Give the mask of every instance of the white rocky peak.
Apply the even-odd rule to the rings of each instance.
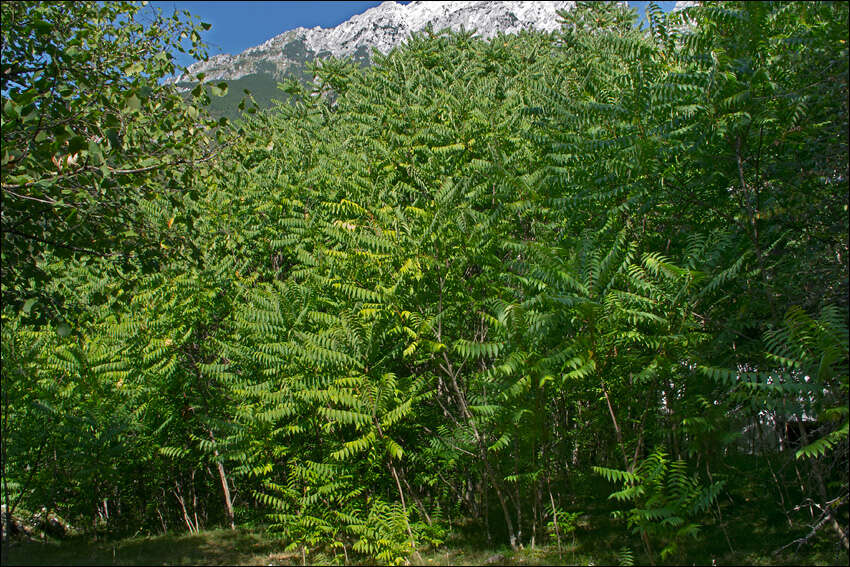
[[[699,4],[699,2],[690,0],[678,0],[674,6],[673,11],[677,11],[691,7]]]
[[[193,75],[204,71],[207,80],[226,79],[233,80],[252,73],[261,72],[256,64],[264,61],[271,63],[282,73],[300,57],[311,58],[324,55],[368,57],[373,47],[383,54],[404,42],[412,33],[422,31],[429,24],[437,31],[447,28],[457,31],[461,29],[477,30],[477,35],[488,39],[500,32],[511,34],[526,29],[553,31],[560,27],[557,11],[572,9],[576,3],[572,1],[413,1],[405,6],[390,0],[355,16],[333,28],[298,28],[287,31],[237,55],[218,55],[189,66],[189,72]]]
[[[454,30],[476,28],[481,36],[488,38],[499,32],[512,33],[531,28],[551,31],[558,28],[556,10],[571,9],[575,3],[562,1],[536,2],[508,1],[416,1],[403,6],[395,2],[386,2],[361,14],[334,28],[327,30],[316,29],[312,30],[316,36],[322,35],[334,55],[348,55],[361,45],[375,46],[379,51],[385,52],[398,45],[401,40],[431,24],[435,30],[450,28]]]

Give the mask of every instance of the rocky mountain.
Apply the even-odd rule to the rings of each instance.
[[[430,23],[434,30],[451,29],[475,29],[481,37],[490,38],[499,33],[516,33],[524,29],[552,31],[559,28],[557,11],[573,9],[575,1],[416,1],[404,5],[392,1],[388,1],[357,15],[333,28],[296,28],[274,37],[262,44],[248,49],[237,55],[223,54],[211,57],[208,61],[195,63],[189,67],[189,74],[205,73],[205,80],[235,80],[253,74],[269,74],[279,79],[301,69],[303,61],[330,55],[338,57],[350,56],[357,61],[368,62],[372,47],[384,54],[403,42],[414,32],[422,31]]]
[[[576,4],[572,1],[414,1],[404,5],[390,0],[353,17],[334,28],[297,28],[280,34],[263,43],[237,54],[220,54],[189,66],[187,74],[173,81],[180,86],[188,86],[200,72],[206,81],[228,81],[230,95],[213,103],[215,113],[236,117],[235,108],[244,89],[249,89],[261,106],[269,106],[271,98],[283,97],[276,84],[288,76],[307,80],[306,62],[328,56],[349,57],[362,65],[368,65],[373,48],[383,54],[400,45],[413,33],[424,30],[429,23],[436,32],[445,28],[473,30],[482,38],[490,38],[501,32],[510,34],[525,30],[553,31],[559,28],[558,10],[571,10]]]

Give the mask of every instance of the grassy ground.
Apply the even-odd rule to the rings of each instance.
[[[217,529],[204,531],[199,534],[171,534],[152,537],[138,537],[113,540],[70,537],[60,541],[17,541],[4,551],[1,565],[302,565],[302,555],[296,551],[286,551],[282,541],[258,531]],[[610,503],[602,502],[585,502],[572,534],[562,534],[560,546],[552,540],[545,545],[513,551],[499,543],[503,538],[493,533],[493,541],[470,523],[456,528],[445,545],[435,549],[419,549],[419,556],[410,558],[412,564],[435,565],[608,565],[629,564],[629,555],[634,564],[650,564],[639,537],[630,532],[623,522],[611,518]],[[790,546],[778,555],[773,552],[810,531],[803,521],[791,531],[783,514],[766,506],[751,505],[743,498],[735,498],[742,502],[733,506],[727,499],[723,515],[725,522],[722,526],[715,520],[704,526],[701,539],[682,541],[682,551],[658,564],[687,565],[848,565],[848,555],[831,530],[823,529],[803,547]],[[341,564],[343,558],[318,551],[305,555],[306,563],[312,565]],[[365,565],[373,562],[361,559]]]
[[[3,565],[229,565],[255,565],[284,564],[282,555],[277,550],[279,544],[258,534],[244,531],[218,530],[209,530],[196,535],[185,534],[130,538],[112,541],[93,541],[83,538],[69,538],[62,541],[33,541],[13,543],[3,561]]]
[[[258,534],[244,531],[211,530],[195,535],[170,535],[145,538],[131,538],[114,541],[91,541],[73,538],[59,542],[41,542],[33,541],[13,544],[3,559],[3,565],[275,565],[302,565],[302,558],[299,552],[285,552],[281,543]],[[420,555],[422,565],[597,565],[610,563],[614,556],[605,552],[589,553],[583,552],[575,545],[562,546],[561,554],[556,547],[540,547],[512,552],[509,548],[497,549],[477,549],[473,546],[466,548],[451,547],[423,550]],[[307,564],[314,565],[338,563],[331,557],[320,552],[306,556]],[[411,562],[420,563],[412,557]]]
[[[80,538],[44,542],[34,541],[14,543],[4,554],[2,565],[302,565],[302,558],[299,552],[285,552],[280,541],[255,532],[217,529],[205,531],[196,535],[189,534],[93,541]],[[594,533],[579,533],[576,538],[565,538],[560,549],[555,545],[528,547],[514,552],[505,547],[497,549],[477,546],[473,541],[464,546],[457,542],[438,549],[422,550],[420,556],[422,565],[596,565],[621,564],[626,559],[621,550],[630,548],[635,564],[646,563],[646,558],[639,553],[640,547],[624,532],[617,530],[601,532],[594,529]],[[846,565],[847,555],[836,554],[834,544],[806,550],[802,556],[792,550],[775,557],[770,550],[751,552],[744,549],[717,553],[726,542],[707,542],[677,560],[675,564],[711,565],[713,560],[718,564],[785,565]],[[307,564],[340,564],[331,556],[319,552],[305,556]],[[749,538],[757,544],[762,534],[752,533]],[[420,564],[418,560],[411,558],[411,563]]]

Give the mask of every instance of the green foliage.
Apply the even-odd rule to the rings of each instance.
[[[823,310],[818,319],[813,319],[798,308],[791,308],[786,315],[783,326],[767,334],[764,340],[769,351],[768,358],[775,363],[779,363],[788,374],[801,377],[805,386],[801,392],[802,411],[813,417],[821,416],[835,426],[796,452],[796,458],[824,455],[848,437],[848,407],[846,403],[850,376],[848,364],[848,333],[846,321],[834,308],[828,307]]]
[[[660,539],[664,546],[660,552],[660,557],[664,559],[677,553],[682,539],[686,537],[697,537],[700,527],[699,520],[716,500],[725,483],[717,480],[704,487],[695,476],[689,474],[684,460],[671,461],[663,449],[657,448],[631,472],[602,467],[593,467],[594,471],[610,482],[622,484],[623,488],[611,494],[608,499],[632,503],[634,507],[624,512],[615,512],[615,517],[624,517],[635,533]]]
[[[3,4],[3,497],[24,509],[50,508],[87,529],[166,531],[231,523],[264,525],[301,558],[402,563],[462,530],[515,547],[575,533],[581,508],[598,515],[599,475],[619,486],[611,498],[654,559],[653,542],[664,560],[686,557],[700,529],[732,545],[717,495],[723,487],[736,507],[777,494],[771,514],[797,538],[793,499],[832,511],[846,489],[847,421],[847,8],[845,3],[715,3],[665,15],[651,6],[648,29],[638,29],[634,12],[614,3],[583,3],[565,14],[562,31],[477,39],[471,33],[427,30],[366,68],[331,58],[310,66],[313,83],[281,83],[280,102],[266,112],[246,107],[237,133],[203,115],[210,95],[241,96],[238,88],[207,84],[183,94],[158,80],[175,70],[162,51],[196,29],[179,17],[139,23],[142,7],[121,4]],[[785,425],[806,418],[827,423],[796,446]],[[622,540],[611,547],[623,565],[638,560]],[[46,64],[50,81],[27,66]]]
[[[184,195],[196,176],[195,167],[211,158],[224,134],[218,123],[203,114],[202,107],[210,102],[207,93],[199,88],[188,102],[160,80],[176,72],[171,49],[185,50],[182,39],[191,40],[190,56],[207,57],[199,33],[206,27],[178,14],[169,19],[151,8],[124,2],[16,2],[3,5],[2,86],[3,304],[41,320],[61,318],[48,306],[62,302],[62,297],[44,297],[40,290],[47,275],[38,265],[44,257],[108,258],[117,264],[133,257],[142,258],[148,271],[172,239],[169,211],[180,210]],[[153,220],[141,212],[147,207],[166,209]]]
[[[618,565],[625,566],[630,566],[634,565],[634,556],[631,550],[627,547],[622,547],[617,553]]]

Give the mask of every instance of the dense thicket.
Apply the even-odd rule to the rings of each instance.
[[[335,550],[341,561],[363,556],[396,563],[461,527],[515,547],[566,537],[581,512],[609,500],[643,545],[644,559],[682,559],[700,527],[735,547],[742,536],[726,528],[751,506],[787,525],[788,541],[827,537],[846,551],[848,522],[848,102],[847,3],[723,2],[668,14],[649,8],[649,29],[637,28],[634,13],[614,4],[579,3],[557,34],[526,33],[483,41],[470,34],[426,31],[364,70],[347,61],[322,61],[310,86],[285,85],[290,102],[244,120],[238,139],[189,174],[144,178],[127,197],[119,223],[158,227],[154,232],[130,228],[141,257],[113,252],[114,224],[93,225],[102,255],[57,245],[50,233],[26,251],[7,232],[6,202],[21,217],[32,205],[16,192],[45,182],[8,177],[36,143],[62,143],[21,129],[20,91],[4,92],[3,485],[5,503],[32,510],[45,506],[84,528],[128,531],[264,523],[293,548]],[[101,216],[101,200],[81,207]],[[6,272],[17,275],[7,294]],[[4,78],[7,39],[4,5]]]

